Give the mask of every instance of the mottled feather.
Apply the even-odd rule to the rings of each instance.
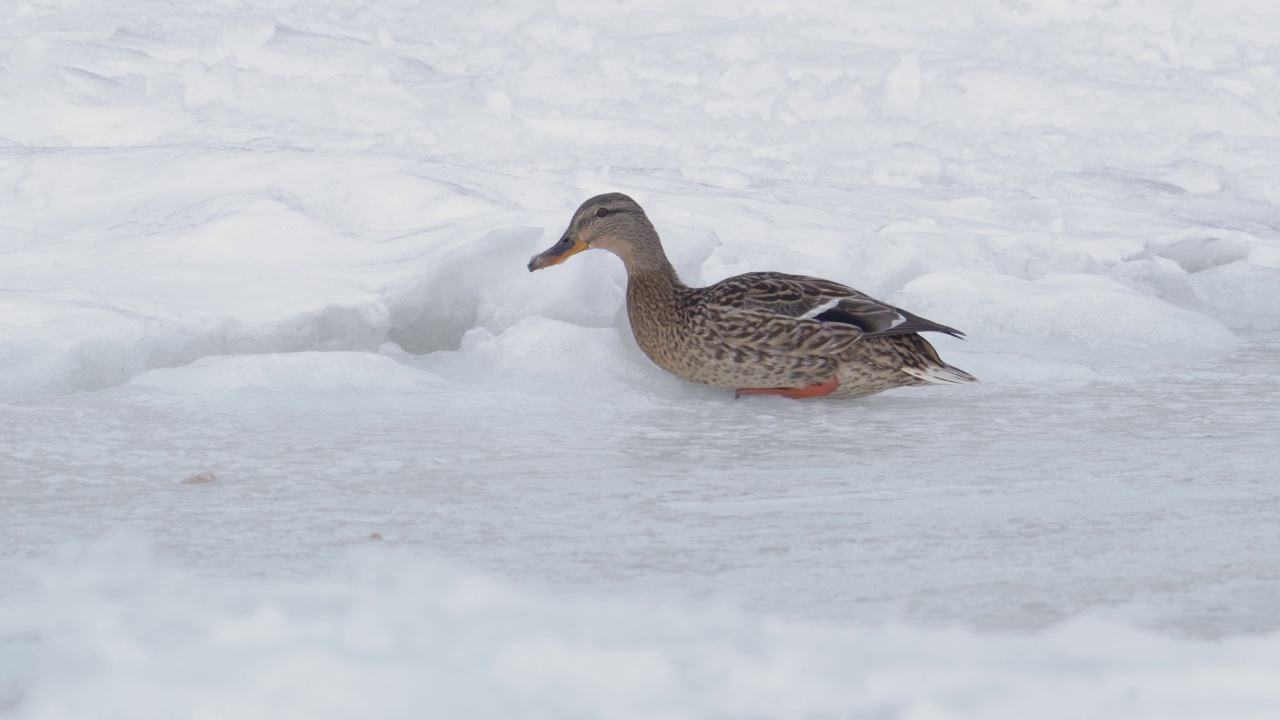
[[[705,289],[707,302],[730,307],[756,308],[795,318],[811,318],[824,323],[855,326],[868,336],[896,335],[930,331],[944,333],[963,338],[963,333],[944,325],[930,321],[878,300],[844,285],[820,278],[772,272],[752,272],[729,278]]]

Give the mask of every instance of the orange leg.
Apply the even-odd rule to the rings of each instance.
[[[742,389],[736,390],[735,399],[745,395],[777,395],[794,399],[808,398],[825,396],[835,391],[839,385],[838,377],[833,377],[832,379],[823,383],[799,388],[762,388]]]

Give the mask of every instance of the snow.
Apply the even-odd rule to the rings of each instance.
[[[1280,421],[1280,22],[1262,1],[769,3],[547,2],[456,3],[126,0],[97,8],[43,0],[4,5],[0,73],[0,717],[1163,717],[1269,717],[1280,704],[1280,494],[1275,437]],[[932,338],[945,359],[983,379],[977,386],[905,389],[846,403],[747,398],[683,383],[654,368],[629,338],[621,263],[600,252],[530,275],[526,260],[555,240],[581,200],[601,191],[627,191],[647,209],[683,278],[696,285],[754,269],[809,273],[837,280],[969,334]]]
[[[1113,717],[1250,717],[1280,701],[1273,681],[1280,657],[1274,641],[1250,636],[1194,646],[1106,621],[1078,620],[1034,636],[986,635],[963,629],[929,630],[898,624],[835,627],[783,621],[763,621],[726,606],[655,605],[632,598],[593,599],[531,591],[402,553],[357,553],[324,582],[210,580],[163,567],[138,546],[111,544],[62,559],[46,572],[47,602],[11,608],[8,615],[28,620],[41,639],[25,637],[7,645],[16,677],[38,652],[47,682],[24,701],[34,716],[123,718],[212,717],[510,717],[822,717],[841,716],[1043,718]]]

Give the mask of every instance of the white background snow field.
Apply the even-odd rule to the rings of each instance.
[[[17,719],[572,718],[1234,719],[1280,717],[1280,13],[1271,0],[868,0],[864,1],[454,0],[0,0],[0,717]],[[968,333],[968,341],[932,336],[945,359],[983,379],[981,385],[903,389],[852,402],[743,398],[668,377],[634,347],[623,306],[625,275],[616,257],[594,252],[530,275],[527,258],[557,239],[579,202],[602,191],[626,191],[646,208],[684,280],[699,285],[752,269],[819,274]]]

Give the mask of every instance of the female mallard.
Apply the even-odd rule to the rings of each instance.
[[[846,286],[818,278],[769,272],[744,273],[704,288],[689,288],[680,280],[664,252],[658,234],[640,206],[627,195],[612,193],[593,197],[580,206],[560,241],[529,261],[530,272],[552,266],[583,250],[603,247],[621,258],[628,272],[627,305],[631,327],[639,347],[657,365],[683,379],[745,394],[770,394],[791,397],[861,397],[896,387],[977,382],[976,378],[942,361],[936,351],[918,332],[935,331],[961,337],[961,332],[880,302]]]

